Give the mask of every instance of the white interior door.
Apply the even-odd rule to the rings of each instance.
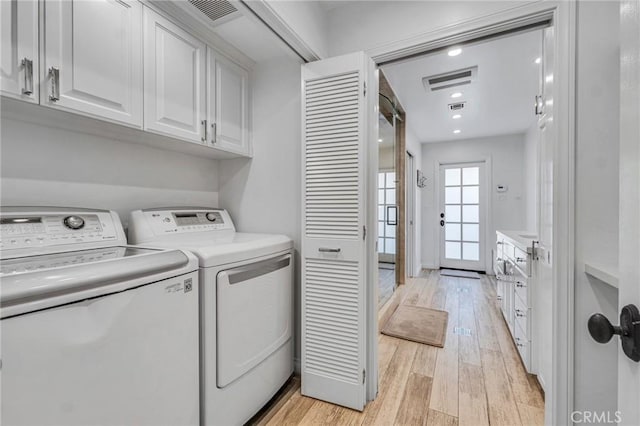
[[[640,308],[640,151],[640,77],[640,5],[637,0],[623,0],[621,4],[621,62],[620,97],[621,107],[620,148],[619,265],[619,307],[621,311],[624,306],[632,304]],[[624,425],[640,425],[640,363],[630,360],[620,346],[618,364],[618,410]],[[640,345],[637,338],[640,332],[636,330],[636,345]],[[615,344],[620,344],[616,337]],[[611,318],[611,322],[618,322]]]
[[[481,271],[485,271],[484,248],[486,242],[485,233],[486,185],[484,179],[484,163],[465,163],[440,165],[440,200],[441,207],[439,220],[441,230],[440,237],[440,266],[444,268],[452,268]]]
[[[537,361],[537,372],[538,378],[544,389],[547,396],[546,416],[549,424],[553,399],[551,395],[553,391],[552,378],[552,348],[553,342],[552,307],[548,302],[553,299],[553,262],[552,249],[553,245],[554,189],[554,150],[556,146],[555,139],[554,118],[554,79],[547,76],[553,76],[554,64],[554,55],[555,31],[553,27],[544,29],[543,44],[542,81],[542,97],[543,101],[542,112],[538,121],[540,136],[538,172],[538,191],[539,195],[537,220],[538,238],[538,246],[534,264],[536,280],[536,291],[538,327],[535,333],[538,340],[538,352],[534,357]]]
[[[371,236],[366,237],[366,228],[376,221],[370,218],[375,211],[375,179],[368,166],[370,162],[370,148],[377,150],[377,133],[370,132],[371,127],[377,129],[377,77],[374,63],[363,53],[356,53],[306,64],[302,68],[303,191],[302,268],[302,326],[301,393],[305,395],[362,411],[366,400],[365,382],[376,374],[366,374],[367,356],[367,278],[375,257],[373,241],[375,230],[370,230]]]

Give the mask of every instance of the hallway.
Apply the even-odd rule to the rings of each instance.
[[[263,419],[268,425],[299,424],[313,425],[320,424],[361,424],[454,425],[542,425],[544,421],[544,404],[543,397],[534,378],[525,373],[512,340],[495,302],[495,286],[486,275],[479,280],[440,276],[439,271],[423,271],[422,277],[409,279],[405,288],[401,289],[404,304],[444,309],[450,313],[445,347],[441,349],[383,335],[379,335],[379,393],[376,400],[368,404],[362,413],[302,396],[298,389],[286,403],[277,404],[276,413],[268,413]]]

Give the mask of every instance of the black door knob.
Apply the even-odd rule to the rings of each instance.
[[[593,314],[588,321],[588,330],[593,339],[600,343],[608,343],[614,335],[619,335],[624,353],[631,359],[640,363],[640,313],[638,309],[635,305],[630,304],[622,308],[620,315],[620,326],[615,326],[603,315],[599,313]]]
[[[441,226],[444,226],[445,224],[444,220],[441,220],[440,223]]]
[[[446,217],[445,216],[445,213],[441,213],[440,216],[442,218]]]

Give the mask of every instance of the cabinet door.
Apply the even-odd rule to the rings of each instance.
[[[199,143],[206,142],[205,97],[206,45],[180,28],[149,9],[145,8],[144,15],[145,48],[144,52],[145,80],[144,84],[145,90],[145,129],[170,136]]]
[[[39,66],[38,47],[38,0],[1,0],[0,5],[0,30],[1,34],[0,63],[0,93],[4,96],[16,98],[35,103],[39,102],[38,73]]]
[[[208,76],[208,115],[211,126],[211,135],[210,142],[220,149],[246,155],[251,155],[249,124],[248,120],[249,110],[248,93],[248,84],[249,76],[246,70],[219,56],[210,48],[208,54],[209,59]]]
[[[75,0],[44,0],[45,11],[44,62],[42,70],[42,104],[138,127],[142,127],[142,4],[135,0],[111,0],[97,1]]]

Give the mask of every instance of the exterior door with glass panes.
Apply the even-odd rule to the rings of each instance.
[[[395,263],[396,245],[396,228],[398,217],[398,209],[396,203],[396,175],[395,171],[380,171],[378,174],[378,244],[379,262],[390,263]]]
[[[485,221],[485,212],[484,163],[465,163],[440,165],[440,212],[438,217],[440,228],[440,267],[480,271],[485,271],[484,253]]]

